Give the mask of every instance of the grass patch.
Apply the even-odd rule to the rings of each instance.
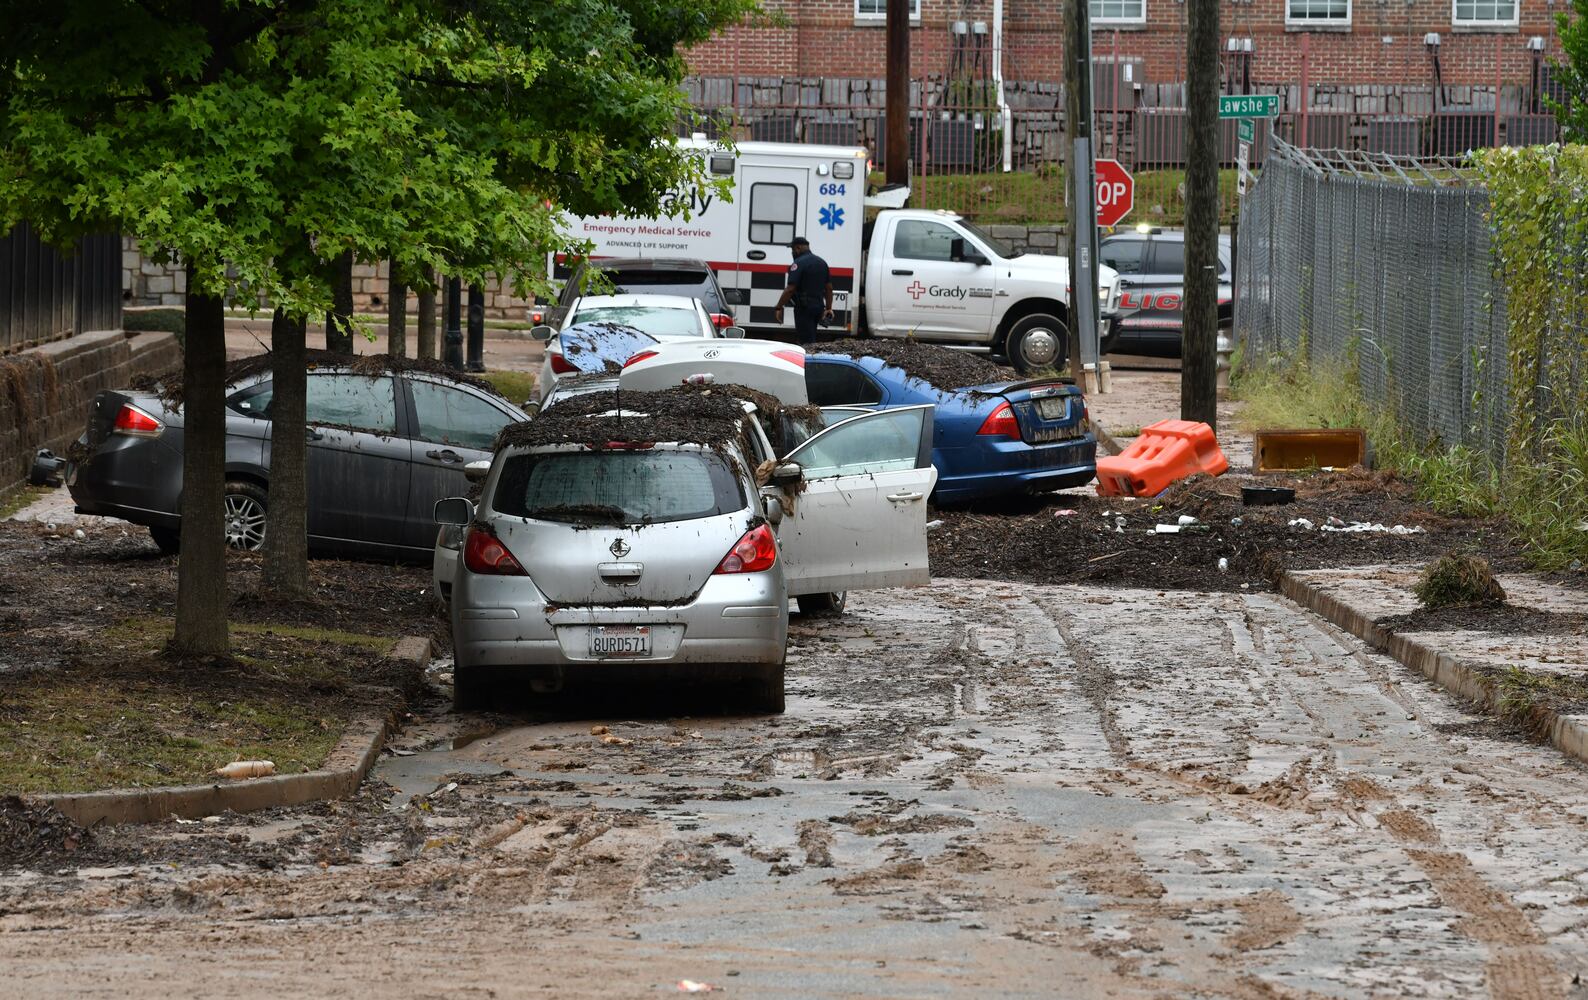
[[[53,488],[28,485],[24,484],[7,493],[0,494],[0,520],[8,519],[24,508],[52,493]]]
[[[1533,736],[1541,738],[1547,735],[1552,714],[1577,710],[1588,697],[1588,683],[1582,679],[1558,674],[1536,673],[1513,666],[1494,676],[1495,707],[1498,714],[1529,731]]]
[[[1506,595],[1503,588],[1495,577],[1487,560],[1471,554],[1450,553],[1444,556],[1427,567],[1413,588],[1414,593],[1426,608],[1436,608],[1504,603]]]
[[[10,686],[0,696],[0,787],[7,793],[71,792],[108,788],[190,784],[213,781],[212,770],[236,759],[273,760],[278,773],[299,773],[319,767],[340,738],[350,716],[347,705],[323,699],[307,702],[290,691],[274,697],[256,694],[225,697],[219,692],[205,696],[157,679],[140,681],[124,678],[110,685],[97,676],[45,678]]]
[[[1534,456],[1512,460],[1502,476],[1483,453],[1464,447],[1444,447],[1435,442],[1411,440],[1400,428],[1391,412],[1367,405],[1354,374],[1356,367],[1350,360],[1335,366],[1296,365],[1263,367],[1241,366],[1235,370],[1234,397],[1243,404],[1239,419],[1242,429],[1360,427],[1367,432],[1377,467],[1394,471],[1417,484],[1418,495],[1441,513],[1472,517],[1504,517],[1526,549],[1530,562],[1543,571],[1581,567],[1588,562],[1588,531],[1579,526],[1588,522],[1588,416],[1573,412],[1548,427]]]
[[[533,397],[536,380],[538,373],[534,372],[506,371],[487,371],[483,377],[489,381],[503,397],[516,405]]]
[[[205,783],[214,769],[239,758],[273,760],[279,773],[299,773],[318,768],[343,734],[349,720],[367,707],[367,697],[355,685],[389,682],[373,668],[394,647],[395,639],[312,627],[271,624],[232,624],[233,660],[210,663],[174,662],[159,655],[171,633],[170,619],[131,617],[100,633],[100,647],[114,651],[114,656],[49,673],[13,676],[0,683],[0,792],[65,792],[109,788]]]

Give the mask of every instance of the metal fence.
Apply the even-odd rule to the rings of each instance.
[[[1302,150],[1275,137],[1258,181],[1242,205],[1238,242],[1235,324],[1250,357],[1284,363],[1354,364],[1365,400],[1386,408],[1410,436],[1445,447],[1464,445],[1486,453],[1498,468],[1504,463],[1509,413],[1506,391],[1506,303],[1490,248],[1486,191],[1473,182],[1458,160],[1351,151]]]

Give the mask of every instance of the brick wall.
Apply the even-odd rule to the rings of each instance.
[[[101,389],[123,387],[137,373],[166,371],[181,363],[180,349],[174,336],[168,333],[126,334],[118,330],[83,333],[0,360],[0,365],[12,369],[0,373],[0,429],[0,491],[8,490],[25,481],[37,450],[46,447],[61,456],[83,431],[91,399]],[[16,385],[11,382],[12,371],[18,378]],[[46,366],[33,359],[47,359]]]
[[[1441,35],[1440,61],[1446,83],[1493,87],[1497,69],[1506,85],[1529,81],[1533,62],[1524,42],[1533,35],[1543,38],[1546,58],[1561,57],[1552,17],[1565,6],[1541,0],[1521,0],[1519,25],[1476,30],[1453,26],[1451,0],[1353,0],[1349,27],[1301,31],[1285,25],[1286,0],[1221,4],[1221,36],[1253,39],[1252,80],[1263,85],[1289,85],[1300,81],[1303,59],[1311,82],[1348,86],[1360,84],[1429,85],[1432,68],[1423,37],[1431,31]],[[885,71],[883,22],[857,18],[852,0],[769,0],[767,6],[788,18],[787,26],[737,25],[687,54],[692,72],[699,76],[741,77],[774,76],[847,78],[882,77]],[[1173,0],[1146,0],[1145,24],[1094,24],[1095,57],[1140,58],[1148,84],[1184,81],[1185,6]],[[1061,4],[1012,0],[1005,4],[1005,78],[1010,80],[1055,82],[1063,78]],[[991,22],[991,0],[921,0],[921,17],[911,30],[911,76],[949,73],[955,48],[949,26],[955,20]]]

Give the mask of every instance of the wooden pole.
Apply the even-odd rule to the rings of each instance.
[[[910,182],[908,136],[910,79],[910,0],[887,0],[886,15],[886,99],[885,176],[887,183],[906,185]]]
[[[1216,355],[1218,276],[1219,145],[1218,138],[1219,0],[1187,0],[1188,15],[1187,50],[1187,162],[1181,413],[1183,419],[1207,423],[1216,429]]]

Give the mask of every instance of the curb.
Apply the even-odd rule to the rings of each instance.
[[[1110,458],[1122,454],[1123,448],[1112,435],[1101,424],[1094,420],[1092,426],[1099,445]]]
[[[1465,660],[1383,628],[1361,611],[1287,571],[1279,577],[1279,589],[1284,596],[1322,617],[1442,687],[1496,715],[1500,714],[1494,683],[1482,670]],[[1541,732],[1556,749],[1577,760],[1588,763],[1588,716],[1572,716],[1541,710]]]
[[[355,718],[320,770],[214,784],[151,788],[115,789],[92,792],[29,796],[33,801],[48,804],[80,825],[160,822],[172,816],[191,820],[228,811],[240,813],[353,795],[377,760],[395,720],[401,697],[392,689],[371,688],[388,694],[390,705],[380,714]],[[409,660],[421,669],[430,659],[431,647],[429,639],[410,636],[398,641],[386,659]]]

